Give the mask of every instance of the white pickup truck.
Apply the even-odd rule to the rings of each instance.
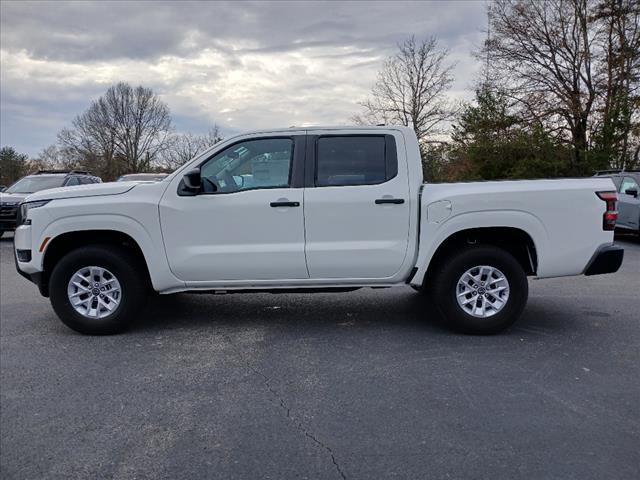
[[[21,206],[14,240],[17,271],[37,284],[63,322],[72,329],[88,334],[109,334],[124,330],[136,317],[150,290],[164,294],[186,291],[237,292],[273,291],[342,291],[365,287],[390,287],[408,285],[428,293],[454,328],[472,333],[495,333],[511,325],[524,309],[528,294],[527,275],[539,278],[616,272],[621,264],[624,250],[612,243],[616,214],[616,191],[610,178],[423,184],[419,146],[412,129],[402,127],[353,127],[345,128],[298,128],[254,132],[227,139],[195,158],[162,181],[109,183],[53,189],[30,195]]]

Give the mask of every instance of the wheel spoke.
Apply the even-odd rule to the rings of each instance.
[[[503,302],[496,298],[496,301],[492,301],[487,297],[486,296],[486,300],[489,305],[496,310],[496,311],[501,309],[503,305]]]
[[[88,292],[91,290],[80,283],[78,282],[72,281],[72,284],[84,293]]]
[[[108,311],[112,311],[115,307],[115,303],[109,303],[105,302],[102,298],[98,297],[98,303],[106,308]]]
[[[507,289],[507,286],[501,286],[493,289],[487,290],[487,293],[492,294],[494,294],[503,291]]]
[[[465,300],[466,301],[461,302],[461,306],[462,304],[464,306],[469,304],[472,302],[476,302],[478,297],[478,295],[475,295],[470,298]]]
[[[466,277],[471,280],[472,285],[477,283],[477,279],[469,272],[465,272],[465,274],[463,277],[463,278]],[[467,282],[466,284],[468,286],[469,286]]]

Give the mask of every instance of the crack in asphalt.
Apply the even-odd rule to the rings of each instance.
[[[308,429],[304,426],[302,422],[291,416],[289,407],[283,398],[271,384],[271,379],[262,372],[254,367],[246,361],[240,351],[234,345],[228,337],[225,338],[245,366],[255,374],[261,377],[266,388],[277,401],[279,405],[286,413],[287,419],[292,422],[297,429],[316,444],[328,452],[337,472],[343,480],[347,479],[346,475],[337,461],[333,450],[319,439]]]

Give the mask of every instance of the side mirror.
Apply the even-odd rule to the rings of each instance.
[[[196,168],[189,171],[183,176],[183,180],[185,185],[187,189],[191,191],[196,192],[200,190],[202,184],[201,177],[201,173],[199,168]]]
[[[638,197],[638,190],[635,188],[632,188],[625,190],[625,194],[630,195],[636,198]]]
[[[5,191],[7,187],[3,185],[0,185],[0,192],[4,192]]]

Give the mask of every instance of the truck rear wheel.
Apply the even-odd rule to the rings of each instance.
[[[528,296],[528,285],[526,275],[521,265],[511,254],[499,248],[491,246],[469,246],[440,263],[430,283],[430,289],[434,302],[453,328],[464,333],[477,334],[493,334],[502,331],[510,326],[518,319],[526,304]]]
[[[88,246],[73,251],[64,256],[55,266],[50,277],[50,298],[53,308],[63,323],[72,329],[83,334],[104,335],[119,333],[129,327],[144,303],[148,289],[146,285],[147,281],[139,261],[126,250],[108,246]]]

